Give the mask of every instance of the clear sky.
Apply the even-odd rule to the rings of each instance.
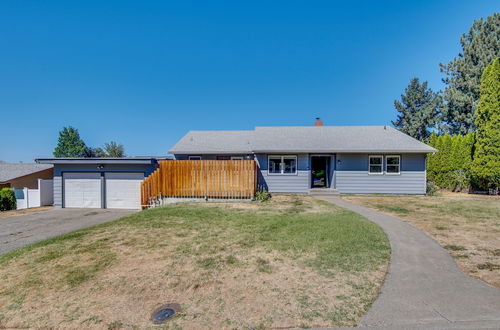
[[[111,139],[123,143],[128,155],[165,155],[168,149],[189,130],[251,129],[255,126],[286,125],[312,125],[315,117],[321,117],[327,125],[385,125],[395,118],[393,103],[414,75],[427,80],[434,89],[443,89],[438,63],[447,62],[459,53],[459,36],[468,30],[474,20],[500,10],[500,1],[197,1],[6,1],[0,1],[0,160],[12,162],[30,162],[37,157],[51,157],[61,127],[69,125],[77,128],[88,146],[99,146]]]

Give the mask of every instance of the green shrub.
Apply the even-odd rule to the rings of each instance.
[[[12,210],[16,209],[16,199],[15,194],[13,190],[9,188],[3,188],[1,189],[0,190],[0,211]]]
[[[448,184],[448,188],[452,190],[453,191],[462,191],[466,189],[470,186],[470,180],[469,176],[465,170],[459,169],[461,170],[456,170],[450,173],[449,181]]]
[[[434,182],[430,181],[428,181],[426,185],[426,193],[428,196],[432,196],[436,195],[438,191],[438,187]]]
[[[439,136],[433,133],[427,143],[439,150],[437,153],[429,155],[427,161],[427,176],[429,180],[435,183],[438,187],[460,191],[470,186],[471,182],[470,172],[472,160],[474,139],[475,139],[474,133],[470,133],[464,136],[456,135],[443,135]]]
[[[269,192],[265,191],[258,191],[255,193],[254,200],[261,201],[266,201],[270,199],[271,198],[271,194]]]

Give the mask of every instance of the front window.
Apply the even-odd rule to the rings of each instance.
[[[398,155],[389,155],[391,156],[386,156],[386,173],[389,174],[400,174],[400,156]]]
[[[243,156],[231,156],[231,160],[243,160],[244,159]]]
[[[272,173],[277,174],[281,173],[281,157],[269,157],[269,173]]]
[[[188,160],[201,160],[201,156],[190,156],[189,155]]]
[[[383,156],[379,155],[372,155],[374,156],[369,156],[369,174],[383,174]]]
[[[290,175],[297,174],[297,156],[269,156],[268,160],[268,172],[271,174],[286,174]]]

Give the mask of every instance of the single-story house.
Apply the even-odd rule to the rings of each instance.
[[[106,208],[139,209],[141,205],[141,192],[140,183],[158,167],[158,161],[168,157],[128,157],[126,158],[44,158],[36,159],[37,164],[48,164],[53,165],[54,206],[69,208]]]
[[[426,194],[426,155],[437,150],[389,126],[322,126],[321,121],[314,126],[304,127],[257,127],[253,130],[221,131],[190,131],[168,151],[178,160],[203,160],[254,159],[258,166],[258,184],[261,189],[279,193],[310,193],[315,188],[332,189],[341,193],[373,193]]]
[[[21,189],[25,188],[34,189],[38,189],[38,179],[52,179],[53,173],[53,166],[49,164],[9,163],[0,162],[0,188],[6,187],[14,189]]]

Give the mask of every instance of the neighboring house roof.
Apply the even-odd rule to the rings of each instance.
[[[14,179],[35,173],[49,169],[54,166],[47,164],[32,164],[10,163],[5,163],[1,162],[0,165],[0,183],[8,182]]]
[[[36,162],[40,164],[153,164],[160,160],[165,160],[173,158],[168,156],[156,157],[152,157],[145,156],[141,157],[131,157],[113,158],[109,157],[99,158],[76,158],[72,157],[60,158],[43,158],[35,159]]]
[[[189,131],[169,152],[174,154],[245,153],[299,152],[312,153],[330,153],[334,152],[355,153],[377,152],[384,153],[423,153],[436,152],[437,150],[389,126],[307,126],[303,127],[258,127],[250,131]]]

